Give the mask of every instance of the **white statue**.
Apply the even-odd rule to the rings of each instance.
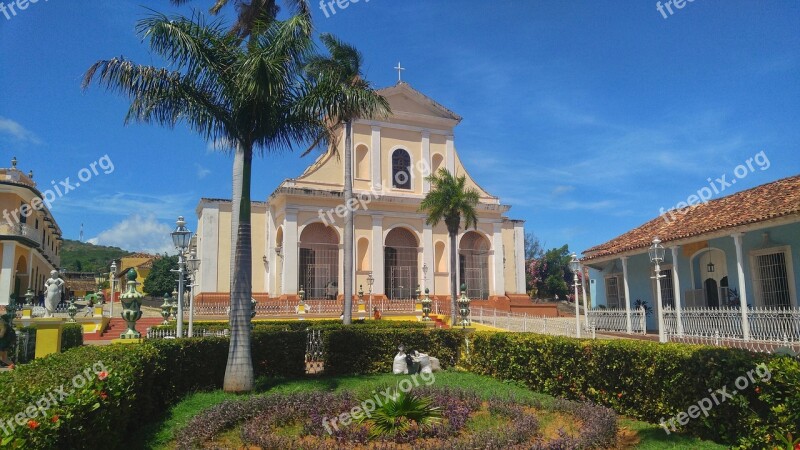
[[[46,317],[52,317],[58,304],[61,302],[61,290],[64,282],[58,275],[58,271],[52,269],[50,278],[46,280],[45,285],[46,292],[45,297],[45,307],[47,312]]]

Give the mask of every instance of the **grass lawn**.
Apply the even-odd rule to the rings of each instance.
[[[132,448],[160,449],[172,449],[173,435],[199,412],[222,401],[239,397],[232,394],[226,394],[220,391],[191,394],[181,402],[173,407],[162,421],[149,426],[138,433],[139,441],[130,443]],[[400,377],[390,374],[299,379],[260,379],[254,396],[276,393],[289,393],[313,390],[338,391],[353,391],[364,397],[377,387],[396,384]],[[531,399],[540,401],[545,405],[552,401],[553,397],[534,392],[516,383],[503,382],[490,378],[463,372],[440,372],[436,374],[434,386],[459,388],[475,392],[484,398],[511,398],[523,400]],[[723,445],[684,436],[667,435],[660,426],[630,419],[620,416],[620,429],[628,430],[629,443],[624,448],[655,450],[672,449],[696,449],[700,450],[725,449]]]

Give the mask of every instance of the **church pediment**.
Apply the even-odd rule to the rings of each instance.
[[[397,119],[428,121],[433,121],[448,124],[453,127],[458,124],[462,118],[452,111],[403,82],[400,82],[394,86],[377,91],[388,100],[392,110],[392,116]]]

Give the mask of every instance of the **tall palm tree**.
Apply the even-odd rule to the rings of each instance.
[[[319,93],[312,98],[322,99],[325,103],[318,108],[324,110],[331,130],[339,130],[344,124],[345,143],[344,172],[344,201],[346,206],[343,242],[343,278],[344,312],[343,323],[352,324],[353,270],[354,253],[353,248],[353,211],[349,206],[353,197],[352,176],[352,122],[361,117],[384,117],[389,114],[390,108],[387,100],[375,91],[361,73],[362,56],[356,48],[343,42],[329,34],[322,34],[320,38],[331,56],[314,55],[306,63],[306,71],[314,81]],[[380,149],[372,149],[376,153]]]
[[[463,216],[465,230],[470,227],[477,228],[477,217],[475,208],[480,200],[480,196],[477,190],[465,187],[466,175],[455,177],[445,168],[441,168],[438,172],[430,175],[425,179],[431,184],[431,189],[422,201],[419,210],[427,213],[426,224],[434,226],[444,219],[448,231],[450,244],[451,314],[453,326],[457,325],[457,302],[458,290],[456,273],[458,269],[457,260],[457,237]]]
[[[139,21],[137,28],[143,39],[147,39],[151,50],[165,59],[173,70],[136,64],[122,57],[98,61],[85,74],[83,88],[94,82],[131,98],[131,105],[125,119],[126,123],[135,121],[173,127],[182,121],[207,140],[223,140],[235,147],[236,159],[241,161],[241,171],[234,174],[234,186],[240,186],[235,250],[230,315],[231,339],[223,389],[228,392],[247,392],[253,389],[253,371],[250,340],[250,299],[252,295],[252,264],[250,218],[250,192],[253,152],[265,153],[327,136],[327,130],[318,119],[318,113],[306,111],[298,106],[303,95],[302,62],[309,57],[313,49],[311,18],[307,7],[286,20],[264,23],[263,32],[246,42],[224,30],[220,22],[206,24],[199,15],[190,19],[156,14]]]
[[[231,29],[230,32],[240,38],[247,38],[256,31],[256,25],[266,17],[273,19],[277,16],[279,9],[276,0],[252,0],[248,2],[241,0],[234,0],[233,3],[238,11],[238,16]],[[226,6],[232,1],[228,0],[213,0],[214,4],[209,10],[212,15],[216,15]],[[286,0],[286,3],[295,8],[299,8],[306,0]],[[169,0],[173,4],[179,6],[186,4],[193,0]]]

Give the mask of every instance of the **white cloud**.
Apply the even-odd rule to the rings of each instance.
[[[202,166],[198,163],[195,163],[195,164],[197,171],[197,177],[198,179],[202,179],[204,178],[211,173],[211,170],[206,168]]]
[[[66,196],[53,202],[53,211],[59,213],[77,210],[122,216],[126,216],[135,211],[147,211],[157,218],[168,219],[176,217],[179,211],[192,210],[197,201],[196,195],[190,192],[174,194],[151,195],[132,193],[118,192],[113,194],[104,194],[93,196],[80,197],[74,196]]]
[[[172,226],[158,221],[154,215],[144,216],[134,214],[116,224],[111,228],[102,232],[95,237],[91,238],[87,242],[98,245],[114,246],[131,251],[144,252],[156,254],[171,253],[175,252],[170,235]]]
[[[13,120],[0,116],[0,135],[6,135],[18,141],[27,142],[34,144],[38,144],[42,142],[36,135],[17,122]]]

